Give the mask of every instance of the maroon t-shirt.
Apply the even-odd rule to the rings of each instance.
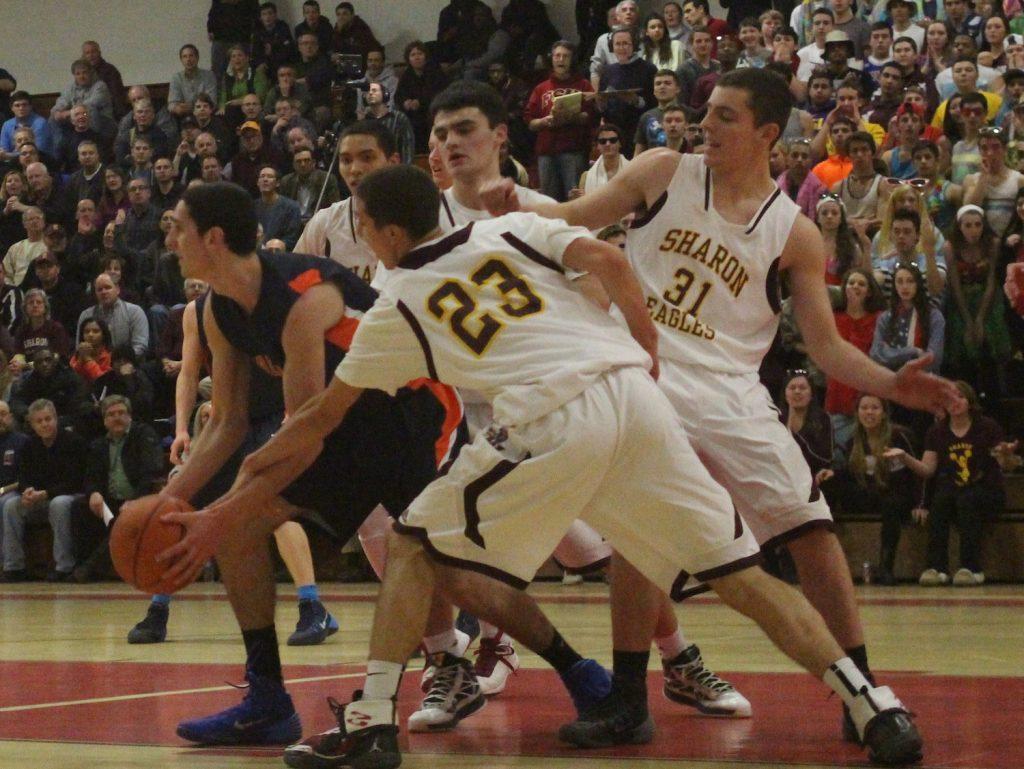
[[[1002,486],[1003,481],[1000,467],[991,452],[1004,438],[1003,430],[993,419],[982,416],[973,421],[968,431],[962,436],[957,436],[951,430],[947,419],[930,427],[925,439],[925,450],[937,452],[938,460],[935,482],[940,485],[959,487],[972,486],[981,483],[996,487]]]
[[[538,132],[535,148],[536,155],[541,156],[555,155],[566,152],[575,152],[590,153],[590,122],[586,124],[569,124],[553,128],[545,128]],[[564,81],[556,80],[553,75],[535,87],[530,96],[524,112],[524,119],[528,122],[545,117],[551,113],[554,97],[579,92],[593,92],[593,87],[587,79],[575,75]],[[595,106],[592,100],[584,99],[581,111],[587,114],[589,118],[593,117]]]

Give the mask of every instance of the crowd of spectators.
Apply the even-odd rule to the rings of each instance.
[[[168,66],[166,99],[139,83],[128,88],[97,42],[85,41],[48,113],[16,83],[18,73],[0,68],[0,324],[3,562],[5,579],[25,579],[24,527],[47,519],[54,532],[52,580],[91,577],[96,560],[91,514],[156,488],[164,468],[160,439],[173,433],[174,388],[181,362],[182,306],[205,288],[183,279],[177,257],[164,243],[178,198],[189,185],[228,180],[246,189],[255,201],[265,246],[291,250],[314,214],[349,195],[335,163],[336,137],[352,120],[378,120],[393,134],[401,163],[425,162],[430,148],[429,103],[454,79],[476,79],[498,90],[510,116],[503,172],[560,200],[594,193],[638,154],[657,148],[700,154],[707,100],[721,75],[737,67],[769,68],[787,81],[796,105],[770,160],[779,186],[821,229],[827,258],[824,268],[841,336],[890,369],[930,354],[929,368],[958,380],[964,400],[941,419],[903,410],[824,378],[804,353],[790,307],[762,373],[830,500],[839,512],[882,514],[879,577],[892,582],[901,527],[916,520],[930,529],[925,584],[980,584],[980,531],[1005,505],[1002,472],[1016,460],[999,424],[1024,339],[1024,298],[1013,277],[1024,257],[1024,16],[1019,3],[826,0],[798,3],[786,14],[764,0],[723,0],[727,18],[714,18],[707,0],[644,3],[576,0],[576,34],[554,28],[542,0],[510,0],[498,16],[481,0],[452,0],[440,13],[435,39],[390,52],[350,2],[338,3],[333,24],[313,0],[302,3],[302,19],[292,28],[271,1],[213,0],[208,17],[211,69],[202,68],[200,46],[182,40],[179,66]],[[945,551],[951,522],[961,528],[961,569],[950,577]],[[624,223],[610,223],[600,236],[625,244]]]

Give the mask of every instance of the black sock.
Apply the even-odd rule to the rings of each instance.
[[[613,689],[626,693],[646,694],[646,683],[647,671],[650,655],[649,650],[644,652],[633,652],[613,650]]]
[[[540,656],[547,662],[560,674],[567,672],[573,665],[583,659],[565,640],[558,631],[554,629],[554,636],[547,648],[539,652]]]
[[[278,682],[283,682],[275,624],[266,627],[250,630],[243,630],[242,634],[247,654],[246,668],[259,676]]]
[[[875,682],[874,677],[869,668],[866,646],[862,645],[844,650],[847,655],[870,683],[874,686]]]

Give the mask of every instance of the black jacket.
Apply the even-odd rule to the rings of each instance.
[[[85,444],[83,439],[73,432],[65,430],[58,430],[55,442],[48,449],[37,436],[33,434],[23,452],[18,474],[19,490],[30,488],[46,491],[50,500],[58,496],[81,493],[83,487],[85,464]]]
[[[151,426],[134,421],[128,432],[121,456],[125,473],[139,496],[153,493],[157,488],[163,474],[164,459],[157,435]],[[85,491],[88,495],[96,491],[107,498],[110,466],[109,461],[109,442],[105,435],[93,440],[89,447],[88,458],[85,476]]]

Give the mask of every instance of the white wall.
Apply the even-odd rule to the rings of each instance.
[[[176,55],[180,46],[188,41],[200,46],[202,67],[210,63],[205,26],[210,0],[0,0],[4,21],[0,23],[0,65],[16,76],[19,87],[34,93],[61,91],[71,80],[70,63],[79,56],[81,42],[90,38],[99,41],[105,58],[119,68],[127,85],[167,81],[180,65]],[[418,37],[427,40],[434,39],[439,11],[447,4],[447,0],[353,0],[358,15],[365,19],[388,50],[388,61],[399,60],[404,44]],[[563,35],[576,39],[573,0],[546,0],[553,23]],[[301,0],[276,0],[282,17],[292,25],[301,20]],[[333,21],[335,0],[320,0],[322,10]],[[485,0],[498,11],[507,0]],[[26,29],[44,29],[44,35],[20,34]]]

